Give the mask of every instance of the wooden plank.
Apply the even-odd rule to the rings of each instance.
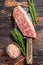
[[[33,45],[34,55],[38,55],[42,56],[43,54],[43,17],[37,17],[37,24],[35,28],[36,30],[37,38],[33,41]]]
[[[1,65],[7,65],[9,64],[4,63],[1,63]]]
[[[4,50],[2,49],[0,49],[0,55],[3,55],[4,54]]]
[[[8,17],[8,19],[6,18],[4,19],[0,19],[0,36],[10,36],[10,32],[14,26],[12,25],[14,25],[12,19],[11,21]]]
[[[12,37],[10,37],[10,31],[11,31],[11,29],[13,28],[12,25],[14,24],[12,23],[13,22],[11,16],[12,16],[12,11],[14,7],[14,4],[12,6],[9,7],[9,6],[7,7],[5,6],[5,1],[7,1],[7,0],[0,0],[0,62],[1,64],[0,65],[12,65],[13,64],[13,65],[26,65],[26,63],[24,63],[25,61],[24,57],[20,57],[21,58],[15,61],[15,60],[12,60],[7,54],[5,49],[7,45],[15,41],[12,39]],[[34,0],[34,4],[36,8],[36,11],[37,11],[37,16],[41,16],[41,17],[37,17],[37,25],[35,27],[36,28],[36,32],[37,32],[37,38],[33,41],[33,60],[34,60],[34,62],[33,65],[43,65],[43,0]],[[20,1],[20,0],[16,0],[16,1]],[[11,0],[8,0],[11,1]],[[2,19],[2,18],[4,18]],[[23,60],[22,59],[23,58]],[[13,0],[14,1],[14,0]],[[24,0],[23,1],[24,1]],[[20,60],[21,59],[21,60]],[[19,61],[19,62],[18,62]]]
[[[0,47],[1,49],[5,49],[7,45],[13,42],[14,42],[12,38],[10,36],[8,37],[1,36],[0,39]]]
[[[14,7],[2,7],[4,8],[0,10],[0,18],[3,17],[7,17],[12,16],[13,11],[12,13]],[[43,16],[43,7],[36,7],[37,16]]]
[[[12,2],[14,3],[15,0],[11,1],[13,0],[5,0],[5,1],[1,1],[0,10],[0,15],[1,17],[6,16],[4,17],[8,16],[12,16],[12,11],[14,7],[13,5]],[[35,0],[34,1],[34,3],[36,8],[37,16],[43,16],[43,0],[37,0],[39,1]],[[11,3],[12,5],[13,6],[11,6],[7,4],[5,4],[9,6],[7,7],[3,5],[2,6],[2,2],[4,5],[6,1],[7,1]]]
[[[5,18],[1,19],[0,17],[0,28],[4,27],[4,26],[8,27],[6,26],[12,25],[13,21],[11,19],[13,18]]]
[[[35,56],[33,57],[34,61],[35,62],[36,62],[40,64],[43,63],[43,56]]]
[[[38,56],[43,56],[43,41],[41,41],[38,39],[39,40],[34,40],[33,43],[33,55],[38,55],[36,56],[40,55]]]
[[[12,28],[13,27],[3,27],[5,28],[0,28],[0,36],[7,36],[5,37],[10,36],[10,32]]]
[[[16,60],[10,58],[10,57],[6,55],[7,56],[4,55],[0,57],[0,59],[3,59],[3,62],[1,63],[6,63],[7,64],[12,63],[10,64],[16,65],[20,63],[25,61],[25,57],[21,55],[18,59],[14,59]],[[14,63],[14,61],[15,61],[15,62]],[[23,64],[24,64],[24,63],[23,62]]]
[[[43,0],[34,0],[34,2],[35,6],[40,7],[42,7],[43,5]]]
[[[43,6],[43,0],[34,0],[35,5],[40,7]],[[8,1],[8,0],[0,0],[0,6],[4,6],[6,1],[7,3]],[[26,2],[28,0],[21,0],[23,1],[19,0],[16,0],[16,2]],[[15,0],[11,1],[13,0],[9,0],[9,2],[13,5],[11,6],[15,5],[10,2],[15,2]],[[9,6],[10,6],[10,5],[9,4]]]
[[[26,61],[24,56],[20,56],[19,58],[15,60],[10,58],[10,57],[6,55],[7,56],[4,55],[0,57],[1,60],[2,58],[2,62],[0,63],[12,64],[13,63],[15,65],[17,65],[21,63],[21,65],[24,64],[22,65],[27,64],[23,62],[27,62]],[[34,63],[43,64],[43,56],[33,56],[34,61],[33,59]],[[15,61],[16,62],[14,62],[14,61]]]
[[[37,23],[38,25],[42,25],[43,27],[43,17],[37,17]]]
[[[27,4],[25,0],[24,1],[22,0],[22,4],[21,1],[12,0],[14,1],[10,0],[2,0],[1,2],[0,0],[0,5],[2,5],[6,7],[10,7],[19,5],[23,5],[27,6]]]

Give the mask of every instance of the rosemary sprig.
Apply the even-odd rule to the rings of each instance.
[[[36,24],[37,23],[36,18],[37,14],[36,16],[36,11],[34,5],[33,0],[28,0],[28,4],[30,5],[28,5],[30,12],[32,19],[33,24]]]
[[[25,45],[24,44],[22,35],[15,27],[11,32],[11,33],[13,36],[15,40],[19,45],[22,53],[24,54],[22,55],[26,55]]]
[[[29,0],[29,2],[33,3],[33,0]]]

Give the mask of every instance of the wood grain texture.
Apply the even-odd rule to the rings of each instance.
[[[32,38],[27,38],[26,49],[27,53],[26,51],[26,58],[27,64],[32,64],[33,62],[33,51],[32,42]]]
[[[9,16],[12,16],[12,12],[14,7],[15,7],[14,4],[11,3],[14,3],[16,0],[14,0],[12,1],[12,0],[0,0],[0,17],[6,16],[5,17],[9,17]],[[34,0],[34,4],[36,8],[37,16],[43,16],[43,0],[39,0],[37,1],[37,0],[36,1]],[[25,1],[25,3],[23,3],[23,6],[27,5],[28,7],[27,2],[24,0]],[[7,2],[7,4],[5,4]],[[16,6],[17,4],[15,4]],[[10,1],[10,4],[9,4]],[[26,4],[24,5],[24,4]],[[6,7],[7,6],[7,7]],[[40,13],[41,12],[41,13]]]
[[[7,54],[5,49],[7,45],[13,42],[14,42],[14,41],[10,35],[10,32],[14,26],[14,21],[12,17],[12,13],[13,9],[15,6],[14,5],[6,7],[5,4],[6,1],[14,2],[14,0],[0,0],[0,65],[27,65],[26,62],[25,57],[21,55],[19,58],[20,59],[15,60],[11,59]],[[35,27],[37,35],[37,38],[33,40],[33,59],[34,61],[32,65],[43,65],[43,0],[34,0],[34,4],[36,8],[37,14],[37,25]],[[26,2],[28,0],[22,0],[22,2]],[[17,2],[21,2],[21,0],[16,0]]]

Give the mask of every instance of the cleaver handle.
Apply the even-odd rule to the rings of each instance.
[[[27,43],[26,48],[27,46],[26,51],[27,51],[26,54],[26,58],[27,64],[32,64],[33,62],[33,55],[32,44],[32,38],[28,38],[27,41]]]

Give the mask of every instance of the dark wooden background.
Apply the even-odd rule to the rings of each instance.
[[[14,26],[13,22],[14,22],[12,18],[12,13],[14,6],[14,4],[15,0],[5,0],[0,0],[0,65],[26,65],[25,60],[25,58],[22,54],[19,58],[19,59],[14,60],[10,58],[7,54],[5,49],[8,44],[13,42],[13,41],[10,35],[10,32]],[[32,65],[43,65],[43,0],[34,0],[34,4],[36,8],[37,14],[37,25],[35,26],[37,35],[37,37],[34,41],[33,39],[33,61],[34,61]],[[10,1],[11,4],[7,3],[9,4],[6,4],[6,1]],[[28,1],[26,0],[16,0],[17,1]],[[12,4],[12,2],[13,2],[13,3]]]

